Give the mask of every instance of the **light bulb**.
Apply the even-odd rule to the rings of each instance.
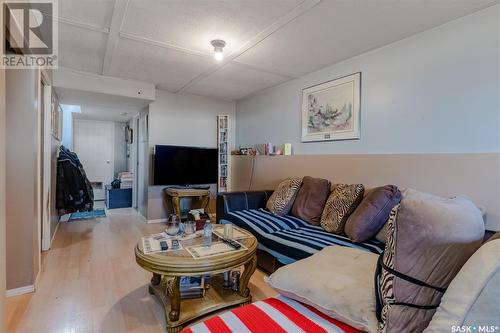
[[[222,51],[222,50],[220,51],[216,51],[214,54],[214,56],[215,60],[220,61],[222,61],[224,57],[224,55]]]
[[[222,40],[218,39],[214,40],[213,40],[210,42],[211,44],[214,48],[214,57],[216,60],[217,61],[222,61],[224,57],[223,50],[223,49],[226,44],[226,42]]]

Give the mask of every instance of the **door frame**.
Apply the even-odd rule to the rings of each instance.
[[[46,136],[45,127],[47,125],[45,118],[45,105],[43,105],[42,100],[44,100],[44,91],[43,87],[50,84],[50,75],[44,70],[36,70],[37,76],[36,80],[37,90],[37,104],[36,137],[37,152],[36,161],[36,182],[35,186],[36,196],[36,214],[37,218],[36,225],[37,230],[36,234],[38,239],[37,254],[35,259],[38,264],[34,266],[38,268],[34,273],[34,286],[36,290],[39,275],[41,271],[41,253],[43,249],[43,227],[45,220],[44,215],[45,217],[46,210],[49,206],[44,205],[44,189],[46,185],[50,186],[50,174],[48,185],[45,181],[45,165],[46,161],[45,154],[45,149]],[[50,223],[49,225],[49,235],[50,233]],[[50,127],[49,129],[49,136],[50,134]]]
[[[134,209],[138,210],[138,165],[139,161],[138,157],[139,145],[138,135],[139,127],[139,115],[135,115],[130,121],[133,132],[133,138],[131,148],[131,155],[132,163],[131,163],[133,175],[133,190],[132,205]]]
[[[43,140],[42,145],[42,159],[41,163],[42,169],[42,174],[41,179],[42,183],[41,202],[42,208],[41,217],[42,221],[41,240],[41,250],[46,251],[50,249],[52,240],[51,233],[51,205],[56,203],[51,203],[51,191],[53,190],[51,187],[52,180],[51,167],[52,158],[51,154],[52,126],[52,86],[48,84],[43,75],[42,76],[41,94],[43,94],[43,105],[41,106],[42,132],[42,136]]]

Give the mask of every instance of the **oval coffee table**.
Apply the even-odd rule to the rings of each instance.
[[[243,229],[237,229],[247,235],[247,238],[238,239],[247,249],[239,251],[230,252],[207,258],[195,259],[185,248],[189,246],[202,245],[203,237],[181,241],[183,248],[179,250],[153,254],[143,254],[142,244],[140,240],[135,249],[136,262],[143,268],[153,274],[148,291],[158,297],[164,306],[167,331],[171,333],[179,332],[185,324],[204,315],[217,310],[236,305],[244,305],[251,302],[251,295],[247,286],[250,278],[256,268],[256,255],[257,241],[255,237]],[[210,287],[202,298],[198,298],[181,300],[180,293],[180,277],[185,276],[200,276],[205,274],[211,274]],[[223,281],[222,273],[244,265],[244,270],[240,278],[239,291],[235,292],[230,289],[224,289],[222,285]],[[213,243],[218,242],[218,237],[213,235]]]

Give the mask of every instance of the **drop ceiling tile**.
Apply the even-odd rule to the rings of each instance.
[[[113,11],[115,0],[62,0],[58,1],[59,7],[58,6],[59,16],[72,21],[93,25],[99,27],[109,28]]]
[[[61,23],[59,25],[59,65],[65,67],[71,68],[92,73],[102,74],[102,70],[105,48],[107,40],[107,35],[103,33],[88,30]]]
[[[231,62],[207,77],[195,83],[186,89],[187,93],[210,96],[232,100],[236,100],[255,92],[289,80],[289,78],[261,71],[232,63]]]
[[[154,83],[162,89],[175,92],[191,80],[216,64],[214,58],[193,55],[153,45],[126,39],[120,39],[112,60],[110,70],[110,74],[114,76]]]
[[[168,43],[199,52],[211,53],[213,49],[209,43],[212,39],[224,39],[227,43],[225,50],[229,53],[237,49],[250,39],[301,3],[304,0],[233,0],[229,1],[215,0],[166,0],[130,0],[122,30],[129,33]]]
[[[464,0],[420,1],[368,0],[358,1],[330,0],[323,1],[276,32],[237,58],[237,61],[261,68],[294,76],[300,76],[362,53],[375,48],[385,45],[486,7],[491,4],[491,0],[480,0],[474,1]]]
[[[58,16],[74,22],[87,24],[102,28],[109,28],[111,21],[111,17],[113,14],[113,9],[115,4],[115,0],[60,0],[58,3]]]

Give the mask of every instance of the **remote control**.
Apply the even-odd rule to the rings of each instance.
[[[160,244],[161,250],[164,251],[168,250],[168,245],[166,241],[161,241]]]
[[[224,238],[221,238],[222,241],[228,244],[234,248],[236,249],[240,249],[241,247],[241,245],[237,242],[236,241]]]

